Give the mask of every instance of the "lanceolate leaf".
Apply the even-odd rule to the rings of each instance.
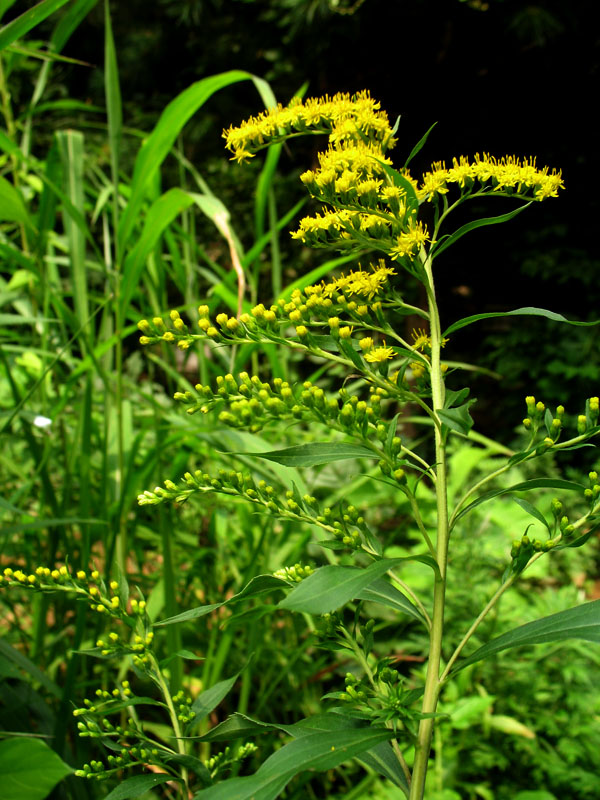
[[[328,731],[333,732],[367,727],[364,722],[336,713],[327,712],[304,719],[292,724],[267,724],[235,712],[226,720],[201,737],[190,737],[197,741],[228,741],[241,738],[246,739],[274,730],[280,730],[297,738],[304,737]],[[379,743],[359,755],[357,759],[394,782],[408,795],[409,791],[408,784],[389,743],[384,741]]]
[[[356,595],[357,599],[381,604],[413,617],[421,622],[425,621],[424,617],[418,609],[396,588],[383,578],[378,578]]]
[[[177,615],[161,621],[154,624],[154,627],[169,625],[195,619],[204,616],[221,607],[234,604],[244,599],[259,596],[277,589],[281,589],[289,586],[288,582],[275,577],[271,575],[260,575],[254,577],[240,592],[227,600],[220,603],[206,605],[194,608]]]
[[[589,322],[585,322],[569,320],[562,315],[548,310],[535,307],[523,307],[515,310],[504,312],[494,312],[478,314],[463,318],[454,323],[444,332],[443,336],[447,336],[457,330],[480,320],[497,317],[522,316],[537,316],[544,317],[553,321],[565,323],[578,326],[592,326],[600,324],[600,320]]]
[[[140,150],[136,159],[131,187],[131,196],[121,219],[119,227],[119,237],[123,248],[131,235],[148,187],[173,145],[179,133],[189,119],[215,92],[234,83],[251,79],[258,88],[265,82],[247,72],[239,70],[232,70],[197,81],[182,92],[167,105],[154,129]]]
[[[434,257],[438,256],[446,249],[463,236],[472,230],[485,226],[502,223],[511,219],[528,207],[534,201],[530,201],[508,213],[492,217],[474,220],[464,225],[439,243],[435,248],[433,253]]]
[[[48,17],[56,10],[67,3],[70,0],[43,0],[0,29],[0,51],[4,49],[13,42],[22,37]]]
[[[543,515],[537,508],[527,501],[521,498],[513,497],[512,499],[525,511],[536,519],[540,522],[550,531],[550,527],[548,523]]]
[[[219,682],[201,693],[193,703],[192,708],[196,715],[193,721],[198,722],[205,718],[222,701],[232,688],[240,673],[236,673],[235,675],[228,679]]]
[[[575,491],[583,494],[584,487],[577,483],[570,481],[560,479],[546,478],[539,478],[522,482],[506,488],[487,492],[482,495],[464,508],[456,515],[455,522],[477,506],[489,500],[502,495],[514,492],[526,491],[534,489],[547,488],[559,489],[565,491]]]
[[[430,566],[437,567],[433,559],[426,556],[411,558],[384,559],[373,563],[365,568],[330,565],[317,569],[314,573],[304,580],[285,598],[280,602],[278,607],[293,611],[314,614],[329,613],[355,598],[391,569],[403,562],[414,560],[422,561]]]
[[[475,663],[503,650],[520,646],[561,641],[574,638],[596,643],[600,643],[600,599],[549,616],[524,625],[507,632],[481,647],[468,657],[459,663],[455,672],[471,664]]]
[[[169,781],[178,780],[171,774],[161,773],[163,774],[144,775],[140,775],[128,778],[123,781],[112,791],[106,796],[105,800],[127,800],[145,795],[154,787]]]
[[[346,459],[361,458],[379,458],[376,452],[363,446],[336,442],[324,442],[322,443],[312,443],[294,446],[275,451],[248,453],[244,455],[262,458],[292,467],[308,467],[325,464]]]
[[[404,165],[405,170],[412,160],[420,151],[425,144],[430,134],[433,129],[437,124],[435,121],[413,148],[410,153]]]
[[[295,775],[309,771],[323,771],[334,768],[343,762],[359,755],[394,736],[394,732],[386,728],[377,728],[373,727],[336,731],[334,736],[330,731],[311,734],[294,740],[285,745],[268,758],[253,776],[231,779],[197,793],[194,800],[274,800]]]

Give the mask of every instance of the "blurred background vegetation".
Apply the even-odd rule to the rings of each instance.
[[[94,0],[73,0],[32,31],[23,42],[1,52],[1,175],[19,188],[36,231],[17,219],[0,222],[0,406],[1,550],[3,563],[32,568],[69,559],[73,567],[87,569],[91,560],[108,575],[119,569],[144,591],[156,619],[237,591],[252,577],[298,560],[324,561],[311,532],[257,519],[244,506],[218,503],[152,511],[136,507],[136,493],[195,466],[212,471],[229,464],[216,448],[255,450],[312,433],[266,431],[262,439],[215,428],[215,420],[189,420],[170,400],[175,390],[230,369],[226,355],[201,350],[185,359],[165,347],[140,352],[136,320],[194,306],[208,296],[211,306],[236,302],[229,244],[214,223],[214,206],[185,206],[140,256],[156,204],[173,188],[217,198],[227,210],[249,282],[248,300],[271,295],[323,264],[325,258],[292,242],[287,232],[310,207],[297,176],[315,161],[318,142],[294,140],[269,167],[262,155],[242,167],[226,160],[220,131],[264,107],[254,84],[245,80],[215,91],[180,130],[141,193],[129,236],[117,237],[118,224],[136,191],[136,161],[165,107],[191,84],[236,68],[266,79],[277,100],[285,104],[300,89],[311,95],[368,88],[392,117],[401,116],[396,154],[400,164],[431,123],[438,123],[411,169],[416,176],[433,161],[481,151],[537,156],[539,165],[562,168],[567,191],[507,224],[471,233],[437,262],[440,303],[445,322],[473,313],[538,305],[584,321],[600,318],[600,257],[597,244],[599,154],[591,100],[599,95],[600,38],[590,18],[593,2],[498,0],[131,0],[109,3],[118,69],[108,76],[105,6]],[[430,800],[564,800],[599,797],[598,659],[575,643],[558,652],[549,647],[524,654],[516,667],[503,658],[468,669],[447,695],[454,731],[444,752],[437,744]],[[75,702],[114,680],[108,665],[76,654],[96,640],[101,623],[71,600],[3,595],[3,640],[0,644],[0,723],[5,731],[36,731],[74,766],[96,755],[88,740],[78,740],[68,713]],[[204,663],[172,661],[171,681],[194,691],[235,673],[256,653],[218,719],[235,709],[268,721],[315,713],[321,694],[338,689],[348,665],[316,645],[301,619],[265,616],[262,606],[235,625],[211,617],[204,627],[163,628],[157,639],[165,654],[184,649],[203,654]],[[452,360],[477,363],[489,370],[474,376],[476,429],[492,439],[515,444],[527,393],[580,414],[585,397],[599,394],[600,364],[596,328],[564,328],[531,316],[512,324],[490,320],[456,333],[448,347]],[[464,577],[447,613],[450,635],[461,636],[466,615],[483,604],[504,570],[511,539],[521,535],[529,519],[508,499],[475,516],[454,551],[452,570]],[[477,643],[514,625],[600,595],[597,542],[582,551],[565,551],[527,578],[507,603],[508,621],[492,619]],[[267,479],[285,488],[293,481],[334,504],[342,484],[357,507],[366,507],[393,556],[417,546],[409,510],[360,475],[326,468],[301,473],[265,467]],[[310,782],[295,781],[284,798],[349,797],[355,781],[366,781],[358,797],[395,800],[397,794],[357,769]],[[334,370],[319,375],[318,365],[242,347],[235,367],[303,379],[317,374],[324,388],[335,392],[343,379]],[[394,652],[397,669],[409,678],[424,644],[418,631],[382,616],[377,628],[379,653]],[[498,451],[481,449],[476,459],[457,446],[456,475],[474,477]],[[56,798],[104,797],[96,785],[69,779],[56,790]],[[595,465],[584,448],[561,466],[575,477]],[[0,0],[4,26],[35,3]],[[41,60],[30,53],[50,40],[55,53],[82,63]],[[115,111],[122,101],[123,130],[115,137]],[[33,425],[37,414],[53,420],[49,430]],[[126,283],[136,264],[142,271],[132,286]],[[548,461],[549,474],[559,474],[559,465]],[[500,212],[482,206],[475,216]]]

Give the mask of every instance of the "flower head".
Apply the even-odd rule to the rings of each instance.
[[[384,346],[380,346],[367,351],[364,356],[365,360],[370,363],[381,363],[393,358],[395,354],[393,348],[386,346],[384,341]]]

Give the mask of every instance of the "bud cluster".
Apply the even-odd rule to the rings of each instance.
[[[557,443],[563,428],[565,411],[562,405],[557,406],[554,416],[542,401],[536,401],[535,396],[527,396],[525,400],[527,409],[527,416],[523,420],[524,428],[532,433],[532,441],[544,425],[546,435],[536,448],[536,453],[541,454]],[[578,436],[592,435],[599,430],[598,423],[600,412],[600,398],[591,396],[586,402],[585,413],[577,416],[576,427]]]
[[[123,596],[118,582],[112,579],[107,586],[97,569],[89,572],[82,570],[73,571],[67,564],[51,569],[45,566],[39,566],[28,574],[19,569],[6,568],[0,576],[0,587],[19,586],[45,592],[63,591],[76,593],[89,601],[91,609],[101,614],[121,619],[130,617],[122,606],[126,603],[127,598]],[[143,616],[145,612],[145,601],[131,600],[131,611],[134,616]]]
[[[249,473],[220,469],[216,478],[199,470],[184,473],[182,482],[178,485],[167,479],[162,487],[158,486],[152,491],[147,490],[138,496],[138,505],[157,505],[166,501],[185,502],[192,494],[212,492],[240,497],[247,501],[262,507],[279,518],[297,520],[317,525],[334,537],[334,541],[326,544],[355,549],[360,547],[363,539],[373,548],[374,538],[364,518],[352,505],[346,506],[341,504],[334,510],[328,507],[321,509],[317,498],[307,494],[301,495],[297,489],[285,491],[282,498],[276,491],[274,487],[263,480],[256,481]]]
[[[184,724],[191,722],[196,716],[196,712],[191,707],[193,699],[182,690],[181,690],[171,697],[175,708],[178,720]]]
[[[96,645],[100,650],[102,657],[120,657],[127,654],[131,654],[134,665],[140,668],[146,668],[150,662],[150,657],[149,653],[152,648],[154,635],[152,631],[146,631],[141,634],[139,633],[134,634],[133,638],[125,640],[115,632],[110,632],[106,638],[101,638],[97,640]]]
[[[405,722],[414,718],[414,714],[409,707],[413,699],[411,693],[404,688],[402,678],[397,671],[387,666],[389,660],[383,659],[375,668],[372,682],[362,679],[350,672],[345,675],[345,687],[343,692],[330,695],[354,707],[369,718],[387,723],[393,720]]]
[[[294,583],[299,583],[314,572],[313,568],[309,566],[304,566],[299,563],[297,563],[290,567],[285,567],[278,570],[273,573],[274,577]]]
[[[514,562],[517,558],[522,565],[535,553],[547,552],[553,549],[561,549],[580,546],[589,538],[595,529],[593,525],[588,528],[578,535],[579,530],[589,519],[596,510],[600,496],[600,488],[599,477],[597,471],[591,471],[589,475],[590,487],[584,490],[584,495],[590,504],[590,510],[583,516],[571,523],[568,515],[564,513],[563,503],[557,498],[553,498],[550,505],[553,520],[552,524],[548,526],[549,538],[543,542],[537,539],[532,541],[526,533],[518,540],[513,541],[510,554]]]
[[[233,764],[238,763],[258,750],[257,746],[253,743],[248,742],[242,745],[235,750],[228,746],[221,752],[209,758],[206,762],[206,766],[210,773],[211,778],[215,780],[225,769]]]

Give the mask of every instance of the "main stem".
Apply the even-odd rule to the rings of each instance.
[[[440,666],[441,662],[449,530],[448,522],[446,460],[441,420],[435,417],[435,449],[437,528],[436,555],[439,571],[435,577],[432,623],[430,632],[429,653],[422,709],[423,714],[433,714],[437,707],[440,685]],[[445,390],[441,367],[440,353],[442,340],[439,314],[436,301],[431,258],[427,258],[424,266],[427,277],[427,291],[430,316],[432,402],[435,413],[444,407]],[[434,722],[433,718],[421,719],[418,731],[409,800],[423,800]]]

